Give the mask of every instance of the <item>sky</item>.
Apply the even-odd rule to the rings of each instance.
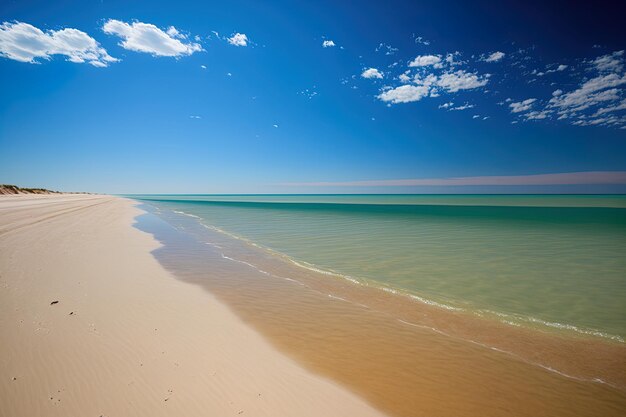
[[[387,1],[383,2],[205,1],[3,1],[0,7],[0,183],[59,190],[116,193],[425,193],[626,192],[626,28],[623,23],[626,7],[621,1],[580,2],[576,1]]]

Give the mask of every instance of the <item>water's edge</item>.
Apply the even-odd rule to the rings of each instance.
[[[521,361],[574,380],[591,382],[609,386],[622,390],[626,387],[621,377],[616,380],[590,372],[571,372],[567,367],[552,363],[543,357],[533,357],[489,341],[489,337],[473,337],[469,334],[438,326],[451,318],[461,323],[465,316],[472,315],[478,320],[497,321],[496,331],[503,324],[514,333],[520,329],[525,338],[529,333],[540,336],[546,329],[557,334],[547,336],[551,343],[558,343],[563,337],[570,338],[591,351],[600,346],[610,346],[609,352],[624,352],[624,342],[621,337],[607,334],[590,329],[582,329],[566,324],[545,322],[538,319],[523,317],[515,317],[492,311],[481,310],[469,311],[465,308],[432,300],[394,288],[344,275],[318,268],[314,265],[295,260],[285,255],[205,223],[197,216],[179,211],[171,211],[163,210],[157,206],[141,201],[142,208],[154,214],[166,222],[176,216],[188,218],[190,222],[183,221],[184,226],[172,226],[182,233],[189,233],[195,226],[220,235],[226,240],[235,241],[239,245],[244,245],[271,258],[307,271],[316,275],[331,276],[353,287],[364,287],[368,291],[374,291],[387,294],[386,303],[395,303],[398,297],[413,304],[418,303],[428,316],[433,308],[451,314],[438,321],[434,320],[423,322],[412,320],[410,316],[399,316],[395,319],[404,325],[429,330],[440,335],[464,341],[486,349],[499,352]],[[335,293],[324,286],[322,290],[316,289],[308,282],[299,280],[295,277],[267,270],[266,265],[258,265],[253,258],[239,258],[224,251],[221,241],[205,241],[204,243],[214,248],[222,259],[246,266],[262,274],[283,280],[294,282],[334,299],[359,305],[376,311],[377,305],[368,303],[364,304],[361,299],[348,297],[343,293]],[[167,248],[168,242],[161,237],[159,239]],[[142,229],[151,233],[149,226]],[[352,296],[350,288],[347,293]]]

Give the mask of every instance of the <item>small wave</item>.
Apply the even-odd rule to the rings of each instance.
[[[179,214],[194,218],[199,219],[201,219],[202,218],[198,216],[193,214],[188,213],[181,211],[173,210],[173,212]]]
[[[545,321],[536,317],[502,313],[490,310],[478,310],[477,314],[484,312],[501,318],[501,322],[511,325],[517,326],[521,326],[520,322],[538,324],[542,326],[566,330],[582,334],[604,338],[616,341],[622,343],[626,341],[620,336],[611,334],[593,329],[586,329],[574,325],[556,322]]]
[[[358,285],[362,285],[376,288],[397,295],[406,297],[424,304],[452,311],[466,311],[465,309],[442,303],[376,283],[371,285],[367,282],[358,279],[335,271],[322,269],[314,265],[304,261],[296,260],[285,254],[258,244],[244,237],[239,236],[214,226],[205,224],[202,218],[198,216],[180,211],[173,212],[198,219],[200,224],[207,229],[214,231],[245,243],[272,255],[276,256],[292,264],[301,268],[325,275],[341,278]],[[585,329],[569,324],[545,321],[531,316],[527,317],[486,310],[477,310],[473,313],[480,316],[484,313],[497,316],[501,318],[501,322],[511,326],[522,327],[519,322],[532,323],[548,327],[571,331],[576,333],[599,337],[616,341],[622,343],[626,341],[620,336],[607,333],[593,329]],[[253,268],[258,269],[257,267],[246,262],[233,259],[235,261],[247,264]],[[278,277],[284,279],[299,282],[290,278]],[[265,270],[263,273],[268,274]]]
[[[252,268],[265,275],[272,275],[272,274],[266,271],[259,268],[255,265],[251,263],[241,260],[230,257],[222,253],[219,254],[225,259],[231,260],[231,261],[246,265]]]
[[[417,301],[421,303],[440,308],[452,311],[464,311],[464,309],[433,301],[413,294],[407,293],[389,287],[381,286],[379,288],[384,291],[400,296],[404,296]]]
[[[530,361],[523,357],[515,353],[505,350],[480,342],[470,339],[464,338],[450,334],[433,327],[410,322],[400,319],[396,320],[402,323],[414,327],[430,330],[438,334],[454,339],[468,342],[481,347],[514,357],[523,362],[530,365],[539,367],[567,378],[579,381],[598,383],[607,385],[617,389],[621,389],[618,386],[608,383],[602,379],[597,377],[593,378],[583,378],[566,373],[547,365],[534,361]]]
[[[286,254],[279,252],[258,244],[248,239],[229,232],[215,226],[204,223],[202,218],[198,216],[179,211],[174,212],[192,217],[200,220],[199,223],[204,227],[208,229],[240,241],[259,249],[265,252],[278,257],[298,267],[312,271],[321,274],[341,278],[358,285],[372,286],[365,282],[351,276],[334,271],[319,268],[314,265],[304,261],[296,260]],[[373,285],[372,287],[401,296],[404,296],[421,303],[451,311],[464,311],[464,309],[437,302],[417,295],[404,292],[381,285]],[[233,259],[238,262],[244,263],[246,262]],[[278,277],[280,278],[292,280],[288,278]],[[257,268],[250,264],[248,265]]]

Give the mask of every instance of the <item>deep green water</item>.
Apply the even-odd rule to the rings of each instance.
[[[162,208],[197,216],[205,223],[320,269],[332,271],[355,279],[393,288],[436,302],[496,317],[511,323],[559,328],[575,332],[602,332],[605,337],[616,336],[626,338],[626,196],[556,196],[426,195],[210,196],[162,195],[158,196],[131,196]]]

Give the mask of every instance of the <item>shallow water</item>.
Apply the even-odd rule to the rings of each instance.
[[[156,206],[196,216],[206,224],[288,257],[302,266],[330,272],[356,280],[407,293],[439,304],[468,310],[513,324],[569,331],[621,340],[626,336],[626,197],[616,196],[347,196],[142,196]]]
[[[180,279],[202,286],[226,303],[244,320],[257,329],[279,348],[310,369],[327,376],[355,391],[376,406],[397,416],[479,415],[485,416],[524,415],[621,415],[626,407],[626,375],[623,367],[626,357],[623,343],[589,335],[550,333],[504,324],[496,320],[482,318],[465,310],[450,310],[365,285],[356,285],[350,281],[297,266],[290,260],[241,241],[200,222],[197,218],[172,211],[161,204],[145,207],[158,216],[145,215],[138,219],[138,227],[155,235],[165,245],[154,253],[157,259]]]

